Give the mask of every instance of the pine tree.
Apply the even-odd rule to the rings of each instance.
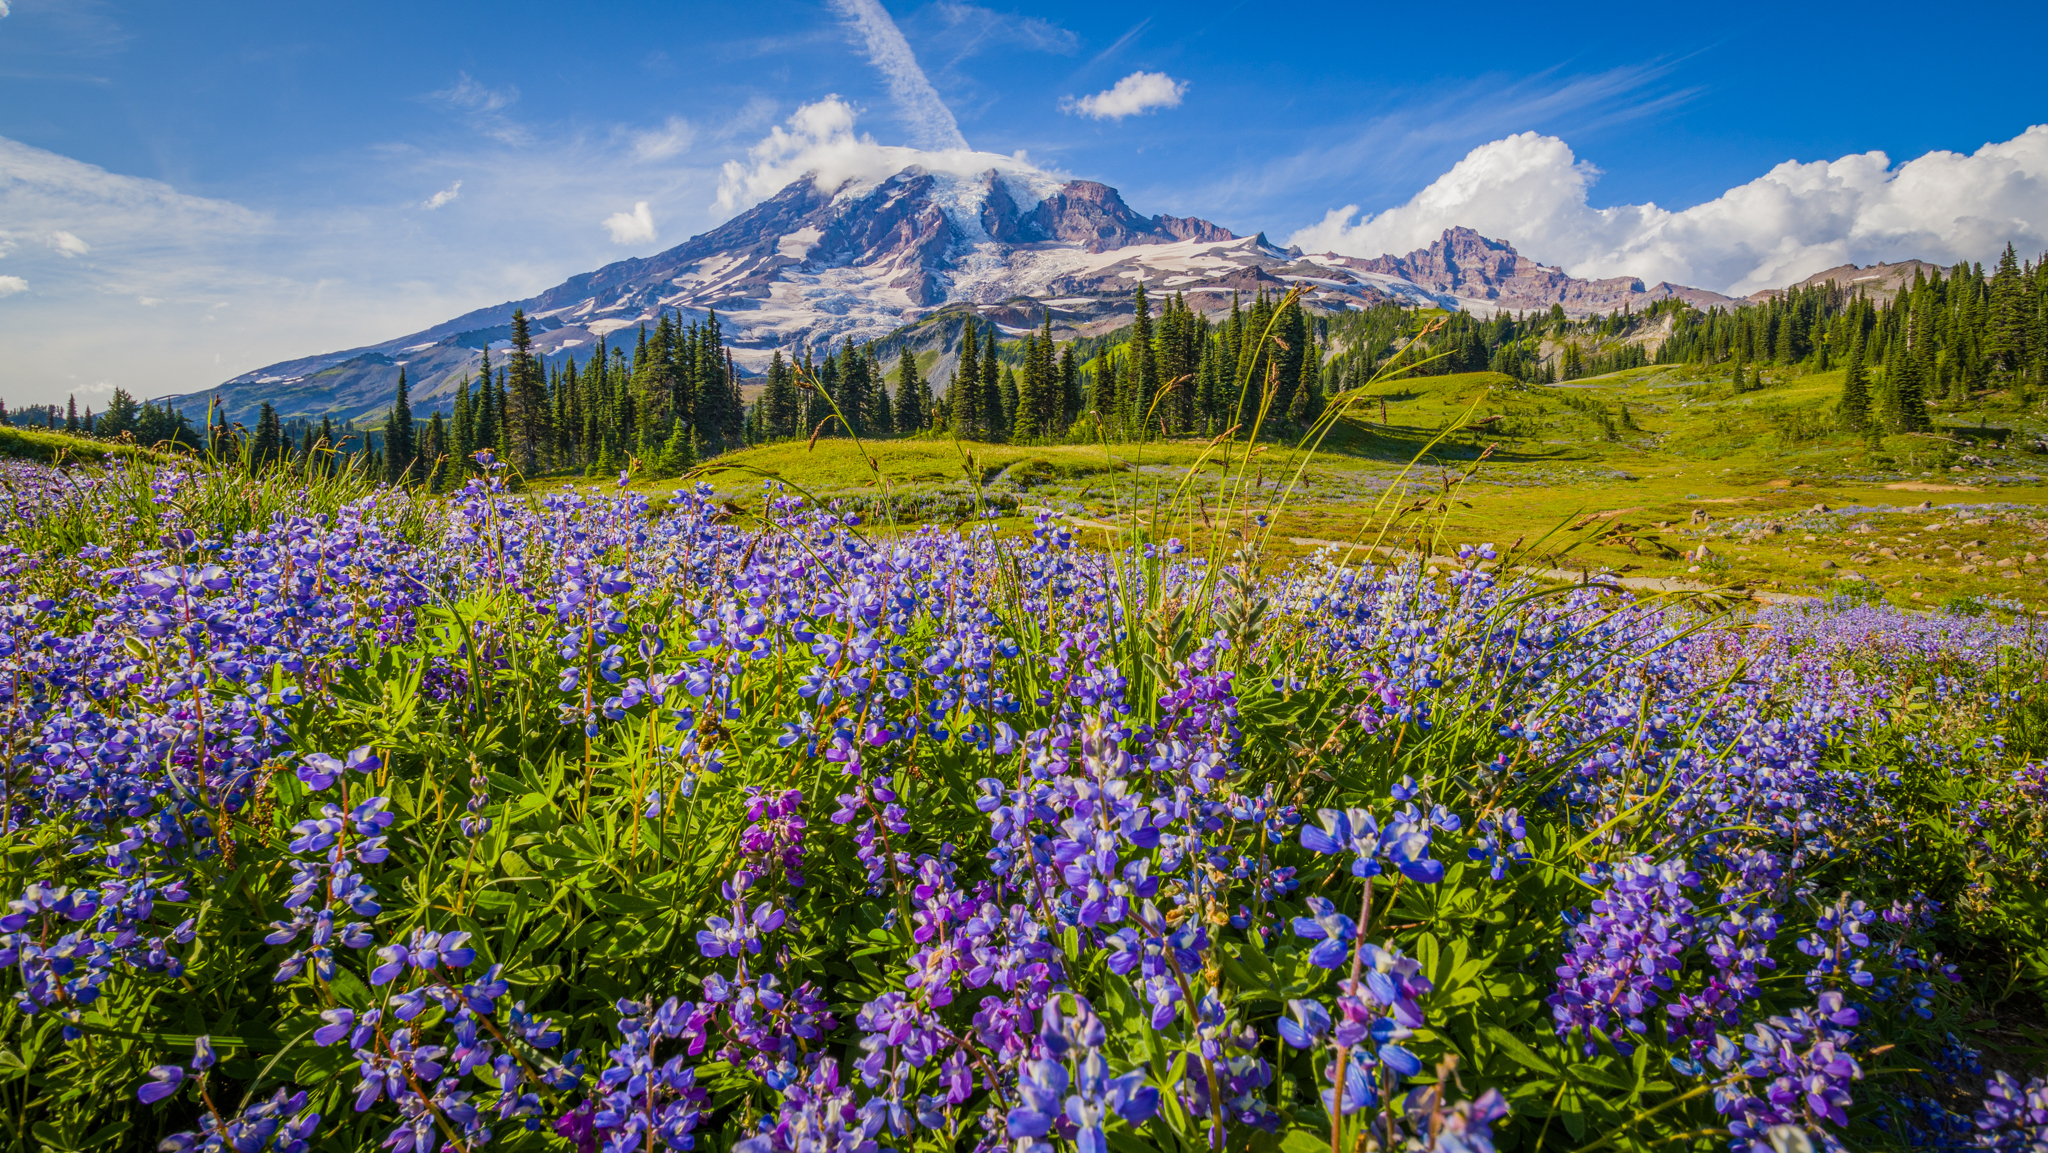
[[[1917,357],[1902,343],[1895,343],[1887,357],[1888,395],[1892,427],[1901,432],[1924,431],[1929,425],[1925,399],[1925,383],[1921,375]]]
[[[1307,356],[1309,335],[1306,315],[1298,300],[1288,300],[1280,310],[1275,327],[1278,345],[1273,351],[1276,369],[1274,406],[1276,412],[1294,413],[1294,396],[1300,390]]]
[[[1160,386],[1157,354],[1153,338],[1153,319],[1141,279],[1134,292],[1134,316],[1128,355],[1132,365],[1133,387],[1127,401],[1130,408],[1130,425],[1141,437],[1149,435],[1151,424],[1149,416]]]
[[[1020,442],[1034,440],[1048,435],[1047,409],[1053,383],[1048,372],[1041,371],[1040,338],[1037,332],[1026,337],[1023,373],[1018,377],[1005,370],[1005,390],[1014,392],[1014,399],[1006,397],[1013,412],[1012,439]],[[1048,312],[1046,340],[1050,341]],[[1043,360],[1050,361],[1049,349]]]
[[[450,475],[452,471],[444,458],[447,452],[447,432],[440,412],[437,408],[432,413],[421,441],[419,454],[422,478],[431,492],[446,492]]]
[[[505,405],[505,420],[510,444],[522,474],[534,475],[544,466],[551,441],[551,413],[542,364],[534,357],[529,326],[523,309],[515,309],[512,319],[512,353]]]
[[[906,346],[899,359],[895,407],[895,428],[900,433],[908,434],[920,432],[930,423],[928,388],[917,370],[914,356]]]
[[[250,461],[253,470],[262,470],[278,462],[281,457],[281,426],[278,415],[270,402],[266,401],[261,404],[255,432],[251,442]]]
[[[1081,413],[1083,401],[1080,370],[1074,344],[1070,342],[1063,346],[1059,364],[1060,398],[1061,417],[1059,423],[1059,432],[1065,436]]]
[[[895,404],[890,395],[881,362],[870,344],[865,356],[867,367],[865,375],[870,383],[867,398],[865,424],[868,435],[881,436],[892,434],[896,429]]]
[[[472,439],[473,422],[469,379],[466,374],[459,382],[454,400],[448,436],[448,453],[451,459],[450,466],[445,471],[452,485],[460,483],[471,467],[470,454],[474,451]]]
[[[1001,414],[1001,429],[1005,439],[1019,439],[1019,387],[1016,374],[1012,366],[1006,364],[1001,367],[999,399]]]
[[[498,415],[495,410],[495,380],[486,346],[483,352],[479,370],[478,391],[472,414],[473,426],[470,438],[471,452],[496,451],[498,443]]]
[[[418,478],[411,475],[415,462],[415,431],[413,417],[409,402],[409,392],[406,370],[401,366],[394,405],[389,414],[384,432],[385,479],[391,484],[406,483]]]
[[[77,403],[74,394],[68,399],[65,426],[65,432],[76,435],[80,430],[80,426]]]
[[[767,374],[766,386],[761,400],[763,429],[768,438],[786,438],[798,435],[801,420],[800,397],[789,365],[785,363],[779,348],[772,355]]]
[[[1002,394],[997,346],[997,331],[992,323],[982,343],[982,356],[978,376],[981,383],[981,413],[984,437],[989,441],[1000,442],[1008,436],[1010,425]]]
[[[1844,381],[1839,409],[1839,418],[1843,429],[1854,432],[1863,432],[1870,425],[1870,397],[1863,359],[1863,347],[1861,333],[1853,335],[1844,374]]]
[[[980,381],[980,352],[973,318],[969,317],[964,323],[956,372],[949,391],[948,402],[949,422],[955,437],[963,439],[979,439],[987,435],[982,402],[985,394]]]

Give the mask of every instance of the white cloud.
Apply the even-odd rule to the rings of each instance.
[[[493,89],[479,82],[465,72],[459,72],[457,82],[447,88],[428,93],[427,99],[439,102],[460,111],[476,130],[491,138],[509,144],[524,144],[531,138],[527,130],[501,113],[519,100],[519,89],[513,85]]]
[[[0,18],[4,18],[10,14],[10,6],[7,0],[0,0]],[[0,293],[1,296],[5,293]]]
[[[47,238],[50,247],[60,255],[69,259],[90,252],[90,246],[71,232],[63,230],[56,230],[51,232]]]
[[[649,161],[666,159],[687,151],[695,139],[695,129],[681,116],[670,116],[661,128],[637,133],[632,136],[634,152],[638,158]]]
[[[1436,239],[1446,227],[1462,225],[1513,243],[1523,253],[1582,277],[1635,276],[1740,294],[1792,282],[1839,264],[1920,258],[1940,262],[1993,259],[2008,241],[2034,252],[2048,246],[2048,125],[2032,127],[2010,141],[1986,144],[1970,155],[1938,150],[1895,166],[1882,151],[1812,162],[1788,161],[1713,200],[1676,212],[1649,203],[1593,209],[1589,193],[1600,172],[1556,138],[1526,132],[1480,146],[1403,205],[1361,218],[1355,204],[1336,210],[1289,239],[1305,249],[1365,256],[1412,251]]]
[[[1079,37],[1072,31],[1039,17],[1029,17],[951,0],[940,0],[928,9],[944,26],[947,35],[939,38],[941,53],[950,48],[956,60],[996,47],[1013,46],[1060,55],[1072,55],[1079,47]]]
[[[725,162],[715,207],[727,211],[743,208],[768,197],[808,174],[820,190],[832,192],[851,180],[858,186],[875,184],[914,165],[962,177],[978,176],[992,169],[1021,178],[1046,192],[1065,179],[1033,164],[1021,153],[1008,156],[963,148],[930,150],[879,144],[870,136],[854,132],[855,109],[834,94],[803,106],[749,150],[746,160]]]
[[[1180,106],[1188,84],[1184,81],[1176,81],[1167,74],[1138,71],[1123,78],[1108,90],[1082,98],[1067,97],[1062,102],[1062,110],[1098,119],[1119,119],[1153,110]]]
[[[871,63],[881,72],[900,114],[911,128],[913,142],[924,148],[939,150],[965,150],[968,146],[953,114],[937,94],[897,25],[877,0],[830,0],[831,6],[860,34]]]
[[[438,191],[422,203],[421,207],[427,210],[436,210],[455,200],[459,197],[462,181],[457,179],[449,188]]]
[[[24,292],[28,290],[28,283],[25,279],[18,276],[6,275],[0,275],[0,297],[5,297]],[[0,15],[5,15],[3,11]]]
[[[647,201],[638,201],[631,212],[614,213],[603,221],[603,225],[609,232],[613,243],[624,245],[651,243],[657,239],[657,230]]]
[[[457,82],[448,88],[429,94],[434,98],[458,107],[477,112],[496,112],[517,101],[519,94],[516,86],[508,85],[502,89],[493,89],[477,81],[465,71],[459,72]]]

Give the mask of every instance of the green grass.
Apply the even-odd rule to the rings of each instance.
[[[78,462],[99,463],[112,459],[143,459],[160,462],[169,459],[162,454],[131,445],[113,443],[47,430],[0,425],[0,458],[26,459],[46,463]]]
[[[768,479],[823,499],[852,499],[879,508],[883,477],[898,508],[971,505],[978,489],[1003,495],[1004,524],[1021,529],[1033,508],[1054,508],[1086,532],[1143,520],[1150,531],[1197,541],[1213,533],[1250,530],[1215,519],[1224,506],[1280,512],[1270,551],[1300,554],[1330,540],[1398,543],[1444,553],[1461,543],[1544,541],[1532,560],[1542,565],[1795,595],[1830,595],[1850,571],[1870,580],[1871,592],[1901,604],[1935,605],[1971,597],[2048,610],[2048,579],[2029,555],[2048,559],[2048,456],[1990,448],[2010,425],[2009,443],[2024,446],[2048,428],[2040,410],[1939,415],[1934,433],[1869,440],[1835,426],[1840,371],[1799,375],[1766,369],[1763,387],[1734,394],[1726,373],[1652,365],[1559,385],[1531,385],[1491,372],[1412,378],[1383,382],[1332,401],[1344,411],[1309,460],[1285,441],[1223,450],[1198,437],[1146,444],[983,445],[933,437],[782,442],[719,456],[694,476],[750,508]],[[1813,512],[1815,505],[1872,510],[1855,516]],[[635,482],[658,497],[679,481]]]

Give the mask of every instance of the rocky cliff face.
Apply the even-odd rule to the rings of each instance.
[[[1628,277],[1588,280],[1573,278],[1557,267],[1543,265],[1517,253],[1509,243],[1484,237],[1470,228],[1448,228],[1436,243],[1401,256],[1386,255],[1357,263],[1361,270],[1405,279],[1434,291],[1449,294],[1469,304],[1484,302],[1484,310],[1543,311],[1556,304],[1575,317],[1627,307],[1640,309],[1665,299],[1682,299],[1701,306],[1730,303],[1730,299],[1717,293],[1660,282],[1654,286]]]
[[[1129,322],[1132,289],[1142,281],[1153,294],[1179,293],[1200,312],[1225,313],[1233,298],[1301,286],[1311,309],[1330,312],[1392,300],[1450,308],[1544,310],[1557,303],[1575,316],[1674,297],[1706,304],[1725,300],[1716,294],[1631,280],[1581,281],[1521,256],[1508,243],[1454,228],[1425,250],[1371,259],[1289,252],[1199,218],[1141,215],[1108,185],[1003,170],[962,175],[909,167],[885,179],[823,188],[803,178],[727,222],[661,253],[606,265],[527,299],[491,306],[377,345],[272,365],[183,400],[195,409],[216,396],[236,419],[248,419],[266,399],[285,416],[375,417],[389,404],[401,367],[409,374],[415,411],[446,409],[458,381],[474,372],[483,349],[507,346],[511,311],[522,307],[532,320],[537,350],[552,360],[589,358],[602,341],[622,341],[665,311],[695,322],[715,310],[742,369],[758,373],[773,353],[879,339],[944,310],[972,312],[1014,336],[1050,317],[1061,337],[1098,332]]]

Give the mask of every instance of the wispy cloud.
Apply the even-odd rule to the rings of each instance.
[[[1123,78],[1108,90],[1080,98],[1066,97],[1061,103],[1062,111],[1102,120],[1120,120],[1126,117],[1159,109],[1179,106],[1188,85],[1186,81],[1177,81],[1165,73],[1137,71]]]
[[[1235,168],[1208,184],[1176,190],[1176,198],[1221,215],[1262,216],[1278,201],[1297,202],[1302,190],[1322,188],[1345,201],[1385,204],[1443,173],[1475,145],[1533,128],[1573,136],[1658,114],[1692,98],[1696,91],[1660,88],[1670,69],[1669,62],[1652,62],[1589,74],[1563,75],[1553,70],[1522,78],[1486,76],[1460,84],[1381,93],[1386,112],[1366,120],[1317,128],[1312,145],[1254,166]]]
[[[421,207],[427,210],[436,210],[459,198],[462,181],[457,179],[450,187],[436,192],[422,203]]]
[[[90,246],[76,235],[68,231],[59,229],[50,232],[46,238],[50,249],[66,259],[84,255],[90,251]]]
[[[1152,17],[1146,17],[1134,25],[1116,40],[1090,59],[1084,69],[1099,65],[1111,59],[1142,34],[1152,21]]]
[[[29,284],[23,277],[9,275],[0,275],[0,297],[5,297],[28,291]]]
[[[427,94],[427,99],[440,103],[461,113],[477,130],[494,139],[513,144],[525,143],[530,137],[529,132],[502,112],[519,100],[519,89],[510,83],[501,88],[492,88],[476,80],[467,71],[458,72],[458,80],[448,87]]]
[[[617,212],[604,219],[603,226],[609,232],[613,243],[621,245],[640,245],[654,242],[659,235],[647,201],[638,201],[630,212]]]
[[[954,63],[990,49],[1004,48],[1071,56],[1081,43],[1076,33],[1046,19],[949,0],[941,0],[920,12],[913,24],[926,46]]]
[[[953,114],[936,92],[897,25],[877,0],[830,0],[831,6],[860,37],[870,62],[882,75],[898,111],[909,128],[913,144],[927,149],[966,149],[968,145]]]
[[[680,116],[670,116],[661,127],[633,134],[633,150],[641,160],[662,160],[681,154],[689,149],[695,138],[695,130],[690,123]]]

